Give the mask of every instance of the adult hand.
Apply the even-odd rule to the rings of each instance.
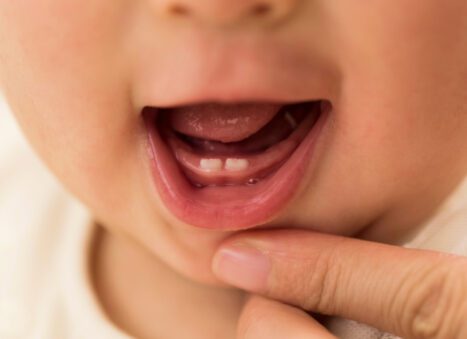
[[[352,319],[405,338],[467,338],[467,258],[431,251],[409,249],[361,240],[298,230],[262,230],[239,233],[222,244],[213,261],[213,270],[219,278],[232,285],[262,296],[250,298],[241,317],[239,327],[239,338],[269,339],[290,338],[336,338],[303,310]]]

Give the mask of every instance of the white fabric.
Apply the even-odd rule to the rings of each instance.
[[[88,255],[94,229],[87,209],[66,193],[31,151],[22,137],[0,97],[0,339],[81,339],[85,338],[116,339],[131,338],[111,323],[101,309],[93,292],[88,272]],[[407,246],[431,249],[467,255],[467,179],[444,205],[440,211]],[[329,327],[340,339],[392,339],[396,337],[353,321],[334,318]]]

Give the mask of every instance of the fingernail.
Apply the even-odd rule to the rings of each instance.
[[[217,277],[227,283],[242,289],[256,292],[260,292],[266,290],[268,276],[271,269],[271,263],[269,258],[259,250],[251,245],[244,243],[238,243],[228,247],[224,247],[218,251],[213,260],[213,270]]]

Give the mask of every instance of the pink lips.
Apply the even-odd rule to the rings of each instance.
[[[145,108],[143,112],[149,136],[152,171],[156,188],[165,205],[178,219],[187,224],[203,228],[225,230],[243,229],[266,223],[278,215],[296,194],[312,157],[315,142],[327,118],[331,107],[325,104],[315,104],[313,109],[294,132],[279,144],[268,149],[264,154],[264,159],[269,158],[270,166],[261,158],[263,154],[254,155],[256,163],[252,160],[252,167],[248,168],[249,171],[262,171],[269,174],[252,185],[241,184],[229,185],[208,185],[201,187],[192,184],[198,174],[203,177],[203,173],[196,173],[198,161],[196,153],[177,145],[178,141],[166,140],[161,134],[157,126],[157,116],[160,112],[156,109]],[[229,134],[227,130],[220,131],[213,139],[236,140],[249,136],[270,121],[279,109],[271,105],[262,107],[262,112],[252,124],[243,129]],[[193,129],[189,128],[190,122],[186,115],[177,117],[174,125],[178,132],[186,132],[193,136]],[[213,134],[223,128],[217,128],[206,120],[204,126],[208,126]],[[250,173],[236,173],[244,180]],[[188,174],[186,167],[191,165],[194,169]],[[245,110],[243,118],[252,113]],[[194,136],[206,137],[206,135],[198,134]],[[280,163],[276,159],[283,159]],[[217,174],[222,176],[222,171]]]

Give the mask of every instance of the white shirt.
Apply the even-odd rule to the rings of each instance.
[[[95,231],[89,211],[65,191],[32,152],[20,133],[7,108],[0,97],[0,339],[7,339],[118,339],[131,338],[109,321],[99,304],[91,284],[88,270],[90,244]],[[403,246],[430,249],[467,255],[467,177],[454,194],[449,197],[437,213],[421,230],[415,238]],[[329,329],[341,339],[365,339],[396,338],[389,334],[384,334],[373,328],[353,321],[333,317]]]

